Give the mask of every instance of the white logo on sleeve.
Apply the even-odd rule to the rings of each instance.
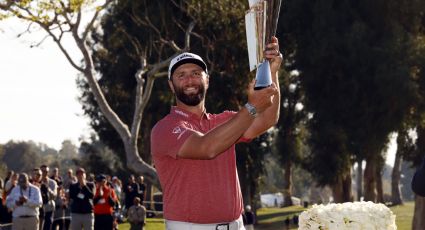
[[[174,128],[172,132],[173,134],[177,134],[182,132],[181,128],[179,127],[181,126],[178,126]]]
[[[179,134],[177,138],[178,139],[180,139],[183,134],[188,130],[179,126],[178,126],[174,128],[172,132],[174,134]]]

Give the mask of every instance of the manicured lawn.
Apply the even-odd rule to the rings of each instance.
[[[408,230],[412,229],[412,223],[414,211],[414,202],[407,202],[403,205],[391,207],[390,208],[396,216],[396,221],[397,229],[400,230]]]
[[[165,230],[165,226],[164,221],[162,218],[148,218],[147,221],[147,223],[145,227],[146,230]],[[128,223],[124,223],[119,225],[119,230],[126,230],[130,229],[130,225]]]
[[[288,217],[290,221],[290,229],[297,229],[298,227],[294,225],[292,219],[294,215],[298,215],[305,209],[299,206],[290,206],[292,207],[278,208],[263,208],[258,210],[257,213],[258,217],[257,218],[258,225],[254,228],[257,230],[278,230],[285,229],[285,221]]]
[[[259,209],[257,213],[258,225],[254,228],[257,230],[281,230],[285,229],[285,221],[288,217],[291,221],[290,230],[299,228],[293,224],[292,219],[294,215],[297,215],[304,210],[302,207],[296,206],[291,207],[281,208],[267,208]],[[391,207],[390,208],[396,216],[396,223],[399,230],[410,230],[413,217],[414,206],[414,202],[408,202],[403,205]],[[147,218],[147,224],[145,227],[146,230],[165,230],[164,222],[162,218]],[[129,229],[129,224],[125,223],[119,226],[119,230],[125,230]]]

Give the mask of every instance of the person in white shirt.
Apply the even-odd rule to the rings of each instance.
[[[50,230],[53,220],[53,213],[55,209],[55,201],[57,194],[57,184],[55,180],[49,178],[48,175],[49,171],[49,167],[46,165],[42,165],[40,168],[42,173],[41,182],[40,188],[41,192],[45,191],[47,195],[43,201],[43,206],[42,210],[44,211],[44,219],[43,230]]]
[[[8,208],[12,209],[13,223],[12,230],[39,230],[39,209],[42,205],[42,201],[41,194],[39,188],[29,183],[29,179],[27,173],[23,173],[19,175],[18,182],[18,186],[15,187],[7,197],[6,202]]]

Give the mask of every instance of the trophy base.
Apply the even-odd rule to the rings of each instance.
[[[270,65],[269,61],[267,61],[267,60],[261,63],[260,63],[257,69],[256,78],[256,83],[254,87],[254,90],[258,90],[269,87],[272,83]]]
[[[254,90],[259,90],[270,87],[270,85],[268,86],[262,86],[254,87]]]

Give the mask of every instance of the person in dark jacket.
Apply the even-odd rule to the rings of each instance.
[[[136,182],[135,177],[134,175],[130,175],[127,186],[124,188],[125,200],[125,207],[127,211],[133,204],[133,202],[134,198],[138,196],[139,186]]]
[[[94,221],[93,202],[95,187],[93,183],[86,181],[86,174],[84,168],[80,168],[76,171],[77,179],[77,183],[71,184],[69,188],[69,198],[71,202],[71,229],[74,230],[94,230]]]
[[[411,187],[412,185],[412,190],[418,195],[424,197],[425,197],[425,157],[422,161],[422,163],[415,173],[413,177]]]
[[[254,230],[254,225],[256,220],[255,219],[255,215],[253,211],[252,210],[250,205],[246,205],[243,215],[243,222],[246,229],[247,230]]]

